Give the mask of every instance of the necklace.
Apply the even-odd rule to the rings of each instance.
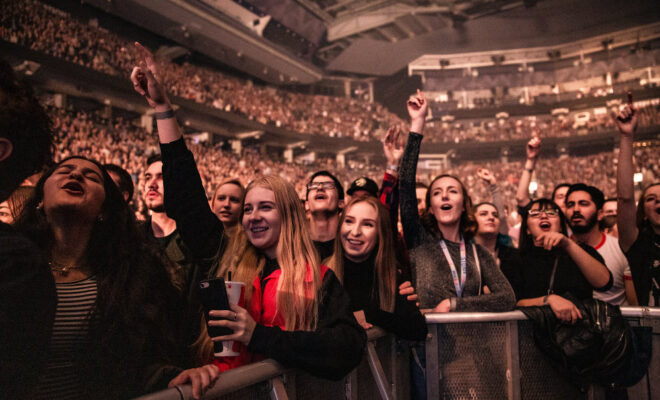
[[[69,266],[62,264],[57,263],[50,261],[52,262],[48,262],[48,264],[52,272],[60,273],[58,274],[61,276],[67,276],[70,270],[78,269],[81,267],[77,266]]]

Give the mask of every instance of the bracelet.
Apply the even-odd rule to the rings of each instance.
[[[549,295],[547,295],[543,297],[543,305],[547,305],[548,303],[548,299]]]
[[[386,168],[387,171],[392,171],[397,172],[398,170],[398,166],[393,164],[392,165],[388,165]]]
[[[174,118],[174,110],[170,108],[170,109],[167,110],[162,112],[156,112],[154,115],[155,119],[158,120],[163,120],[167,119]]]

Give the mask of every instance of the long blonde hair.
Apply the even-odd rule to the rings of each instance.
[[[285,320],[284,330],[315,330],[317,322],[321,280],[320,261],[307,226],[304,209],[293,186],[278,176],[270,175],[257,178],[248,185],[246,193],[255,187],[260,187],[270,190],[274,193],[276,207],[280,215],[281,227],[276,253],[281,275],[278,281],[276,302],[277,312]],[[308,272],[311,278],[308,282]]]
[[[340,219],[335,242],[334,253],[327,261],[327,265],[333,270],[343,284],[344,270],[343,261],[345,253],[341,242],[341,228],[346,218],[347,214],[354,205],[361,202],[365,202],[375,208],[378,214],[377,223],[377,235],[378,239],[377,248],[371,251],[376,251],[376,255],[374,265],[374,280],[377,284],[379,303],[380,309],[390,312],[394,312],[394,307],[396,292],[396,270],[397,266],[396,257],[394,249],[395,245],[393,238],[392,229],[388,212],[378,199],[371,196],[355,197],[346,205],[345,210]],[[372,298],[374,297],[376,288],[372,294]]]

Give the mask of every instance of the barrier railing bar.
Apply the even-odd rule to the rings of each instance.
[[[499,313],[479,312],[473,312],[429,313],[425,314],[427,324],[463,323],[475,322],[497,322],[523,320],[527,319],[522,311],[516,310],[512,311]],[[624,317],[635,317],[660,318],[660,307],[620,307],[621,312]]]
[[[281,377],[276,377],[271,380],[270,400],[288,400],[288,396],[282,379]]]
[[[345,391],[347,400],[358,400],[358,381],[357,370],[353,370],[346,379]]]
[[[508,399],[511,400],[520,400],[521,398],[520,366],[519,351],[518,325],[517,321],[508,321],[505,326],[506,330],[506,337],[507,373]]]
[[[381,396],[382,400],[392,400],[391,388],[383,370],[382,365],[378,356],[373,342],[367,342],[367,358],[368,362],[371,372]]]
[[[390,352],[389,351],[390,359],[391,386],[392,390],[391,391],[393,400],[398,400],[399,398],[398,394],[401,383],[399,378],[400,376],[398,372],[396,367],[398,354],[397,353],[397,344],[395,339],[391,338],[389,342]]]
[[[440,399],[440,378],[441,380],[439,365],[439,352],[438,324],[428,326],[429,335],[427,336],[426,349],[426,362],[425,375],[427,387],[427,399]]]
[[[210,400],[255,384],[261,382],[265,382],[286,372],[286,371],[277,361],[268,359],[230,370],[220,374],[214,386],[207,391],[201,398]],[[140,397],[135,400],[188,400],[193,399],[191,385],[183,385],[177,388],[173,388],[153,393]]]

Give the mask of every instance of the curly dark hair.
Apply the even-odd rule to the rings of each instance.
[[[96,302],[89,318],[90,330],[88,347],[79,358],[81,369],[86,374],[81,380],[89,391],[90,397],[125,398],[141,394],[144,382],[149,378],[145,373],[152,374],[154,365],[167,365],[181,355],[177,351],[181,329],[174,317],[181,308],[178,296],[166,271],[166,262],[157,251],[149,246],[136,226],[132,213],[115,184],[104,168],[98,162],[82,157],[69,157],[46,171],[37,184],[34,195],[26,205],[25,211],[16,224],[16,228],[30,238],[48,255],[53,243],[52,231],[44,212],[38,205],[43,199],[45,182],[61,164],[73,158],[84,159],[96,165],[102,173],[105,198],[101,211],[102,219],[95,222],[84,257],[97,281],[98,290]]]

